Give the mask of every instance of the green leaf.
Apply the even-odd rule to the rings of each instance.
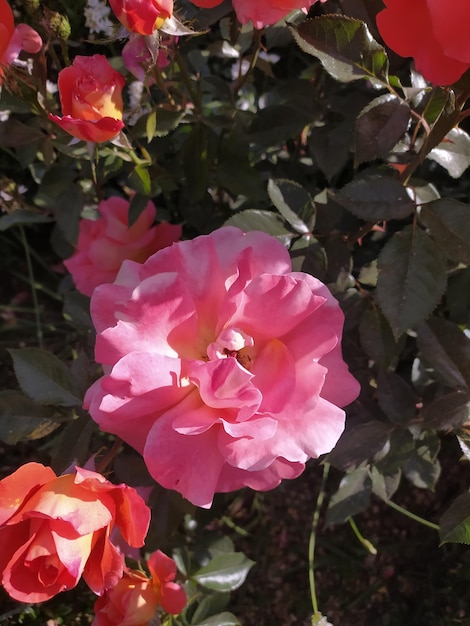
[[[293,271],[302,271],[310,274],[322,281],[325,277],[327,260],[325,250],[315,237],[309,235],[300,237],[293,242],[289,249],[292,262]]]
[[[196,202],[202,199],[206,192],[208,185],[209,161],[209,142],[206,128],[201,124],[196,124],[192,128],[182,150],[183,166],[189,193],[192,201]]]
[[[262,146],[277,146],[281,143],[300,134],[304,127],[311,122],[311,118],[304,112],[292,106],[285,104],[273,105],[259,110],[250,125],[248,132],[248,138],[251,143],[258,144]]]
[[[319,169],[323,172],[329,182],[340,172],[344,169],[349,160],[353,138],[353,127],[351,119],[343,119],[337,120],[333,115],[331,120],[326,118],[324,126],[318,126],[312,125],[308,139],[308,148],[311,155]]]
[[[426,429],[447,431],[456,429],[469,419],[470,415],[469,396],[467,392],[461,391],[455,391],[441,396],[432,402],[424,405],[423,410],[424,425]]]
[[[360,468],[345,476],[341,481],[338,489],[331,499],[325,517],[325,527],[345,522],[350,517],[361,512],[367,508],[372,490],[372,482],[368,468]]]
[[[417,345],[424,359],[449,386],[456,387],[470,387],[470,341],[462,331],[454,323],[433,316],[429,321],[418,326],[417,331]]]
[[[9,349],[12,357],[16,376],[23,392],[40,404],[56,405],[66,407],[81,406],[82,402],[72,377],[65,364],[51,353],[38,348]]]
[[[459,543],[470,544],[470,492],[465,492],[456,499],[442,517],[439,524],[440,528],[439,532],[441,543]]]
[[[346,425],[346,429],[333,450],[327,457],[327,461],[334,466],[345,471],[356,468],[367,460],[372,458],[383,449],[389,439],[390,431],[390,427],[383,423],[377,420],[373,420],[357,425],[352,426]]]
[[[341,82],[348,82],[364,78],[377,79],[376,83],[388,83],[388,60],[385,50],[374,40],[365,24],[360,20],[338,15],[328,15],[305,21],[297,27],[291,29],[295,39],[301,48],[307,53],[317,57],[332,77]]]
[[[411,115],[409,105],[398,97],[391,94],[384,94],[375,99],[361,111],[356,121],[355,156],[356,164],[374,160],[383,156],[395,146],[407,130]]]
[[[217,615],[226,608],[230,599],[230,593],[221,593],[213,591],[203,596],[198,603],[197,607],[191,619],[191,623],[195,624],[204,623],[204,621],[212,616]]]
[[[380,366],[386,368],[390,366],[397,360],[404,343],[404,339],[395,340],[390,326],[377,306],[364,312],[359,323],[359,333],[361,344],[368,357]]]
[[[196,626],[241,626],[241,623],[236,616],[228,612],[224,612],[206,619],[202,622],[197,622]]]
[[[20,441],[25,440],[32,440],[39,439],[51,433],[61,425],[62,421],[52,418],[54,410],[37,404],[32,400],[18,391],[10,390],[0,391],[0,440],[9,445],[14,445]]]
[[[443,198],[424,204],[421,208],[420,217],[425,225],[428,227],[433,237],[446,253],[448,257],[458,262],[470,265],[470,205],[458,201],[450,198]]]
[[[415,442],[416,446],[412,453],[408,457],[403,466],[403,473],[413,485],[419,488],[433,489],[439,477],[441,469],[437,457],[440,447],[440,441],[438,437],[435,433],[428,431],[423,431]]]
[[[147,165],[137,165],[134,170],[129,177],[129,185],[134,189],[140,194],[147,197],[150,197],[152,192],[152,186],[150,174]]]
[[[408,383],[400,376],[390,371],[380,370],[377,380],[377,398],[379,406],[391,421],[397,424],[405,424],[409,422],[414,418],[416,411],[416,404],[417,400],[415,395]]]
[[[51,465],[58,474],[62,473],[73,463],[80,465],[84,464],[90,457],[90,447],[92,435],[98,431],[97,425],[87,414],[74,419],[63,429],[54,446]]]
[[[436,162],[447,170],[451,177],[456,178],[460,178],[470,164],[470,138],[466,131],[460,128],[453,128],[446,136],[444,140],[435,147],[426,157]]]
[[[148,114],[146,121],[146,133],[147,143],[150,143],[156,134],[157,118],[155,109]]]
[[[408,329],[417,325],[430,315],[438,303],[444,291],[446,283],[446,268],[444,256],[428,236],[419,227],[409,226],[400,232],[396,233],[383,249],[378,259],[379,276],[377,286],[377,298],[380,306],[390,324],[396,339]]]
[[[386,501],[392,497],[398,488],[401,480],[401,470],[397,469],[393,474],[384,474],[375,466],[371,466],[372,489],[373,493],[383,500]]]
[[[35,212],[24,209],[20,209],[9,214],[0,217],[0,231],[4,231],[13,226],[20,224],[47,223],[52,221],[52,218]]]
[[[254,230],[258,230],[263,231],[272,236],[278,237],[284,241],[290,241],[292,234],[286,229],[280,216],[276,213],[272,211],[268,211],[252,209],[248,209],[240,212],[228,219],[224,224],[238,227],[247,232]]]
[[[207,565],[196,572],[191,578],[195,580],[202,586],[216,591],[225,592],[232,591],[240,587],[244,582],[249,571],[255,562],[246,557],[243,553],[237,552],[227,554],[221,554],[214,557]]]
[[[371,175],[356,178],[346,185],[334,196],[336,201],[356,216],[368,221],[376,221],[396,219],[403,219],[412,213],[415,209],[415,203],[409,196],[401,183],[397,180],[388,176]]]
[[[129,207],[128,218],[128,226],[131,227],[137,220],[141,214],[145,209],[149,201],[149,197],[136,192],[131,199]]]
[[[273,204],[278,210],[287,222],[301,235],[308,235],[314,226],[315,216],[315,206],[309,193],[299,184],[289,180],[279,179],[270,179],[268,183],[268,194]],[[305,222],[309,223],[308,227]]]

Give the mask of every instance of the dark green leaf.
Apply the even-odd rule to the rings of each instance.
[[[191,623],[195,624],[206,623],[205,620],[212,617],[210,616],[219,616],[221,611],[222,611],[226,608],[230,598],[230,593],[225,593],[211,592],[210,594],[203,596],[192,616]]]
[[[440,520],[440,538],[442,543],[448,542],[470,544],[470,492],[465,492],[458,497],[444,514]]]
[[[449,431],[461,426],[470,416],[468,392],[460,391],[455,391],[444,395],[438,398],[431,403],[424,405],[423,409],[424,425],[427,429]]]
[[[254,564],[254,561],[250,560],[243,553],[237,552],[226,554],[221,554],[214,557],[209,564],[197,571],[191,578],[195,580],[202,586],[216,591],[225,592],[232,591],[240,587],[244,582],[249,571]]]
[[[208,185],[209,159],[209,143],[206,128],[201,124],[196,124],[192,129],[183,147],[182,155],[183,159],[183,166],[190,197],[195,202],[201,200],[205,195]]]
[[[84,415],[72,420],[67,425],[60,434],[54,447],[51,465],[58,474],[64,472],[73,462],[82,465],[90,458],[90,446],[92,435],[98,428],[88,415]]]
[[[351,427],[347,425],[345,430],[332,452],[329,453],[327,460],[330,464],[345,471],[359,466],[365,461],[374,457],[377,453],[383,449],[387,442],[390,434],[390,429],[387,425],[377,420],[367,422]]]
[[[337,491],[332,497],[329,503],[325,518],[325,527],[335,524],[339,524],[344,522],[350,517],[365,510],[368,506],[372,489],[372,482],[368,468],[360,468],[344,476]]]
[[[14,117],[10,117],[7,121],[0,123],[0,144],[3,147],[10,147],[15,148],[26,145],[42,140],[46,138],[46,134],[40,130],[24,124]]]
[[[46,223],[52,221],[50,217],[24,209],[20,209],[9,214],[0,217],[0,231],[4,231],[11,227],[19,224],[23,224]]]
[[[303,129],[311,120],[305,113],[289,105],[279,104],[281,105],[272,105],[258,111],[251,124],[250,123],[248,138],[250,142],[264,146],[276,146],[285,141],[300,134]]]
[[[314,236],[302,236],[295,240],[290,247],[289,251],[292,261],[293,271],[302,271],[308,273],[322,281],[325,277],[327,260],[325,250]]]
[[[202,622],[197,622],[196,626],[241,626],[241,623],[236,616],[228,612],[224,612],[206,619]]]
[[[415,204],[399,181],[387,176],[367,175],[355,179],[340,190],[335,196],[335,200],[356,216],[369,221],[376,221],[396,219],[403,219],[412,213],[415,209]]]
[[[306,21],[296,27],[291,29],[298,44],[305,52],[319,58],[326,70],[337,80],[343,82],[349,82],[363,78],[376,79],[381,83],[388,82],[388,59],[384,48],[375,41],[364,23],[360,20],[338,15],[329,15]]]
[[[61,425],[61,420],[53,419],[54,409],[37,404],[29,398],[18,391],[10,390],[0,391],[0,440],[10,445],[14,445],[22,440],[33,440],[41,438],[49,434]]]
[[[388,501],[394,494],[399,486],[401,478],[401,469],[396,469],[395,473],[388,475],[381,472],[376,466],[372,466],[371,470],[372,486],[373,493],[383,500]]]
[[[148,196],[137,193],[133,195],[133,196],[130,202],[128,216],[128,226],[131,227],[137,220],[141,214],[145,209],[149,201]]]
[[[82,402],[72,377],[65,364],[51,353],[38,348],[24,348],[20,349],[10,349],[9,351],[13,359],[15,373],[22,390],[35,401],[41,404],[57,405],[67,407],[80,406]]]
[[[361,344],[367,355],[371,359],[380,366],[386,368],[392,365],[397,359],[404,342],[401,338],[396,342],[389,324],[377,306],[363,313],[360,321],[359,330]]]
[[[431,239],[420,229],[414,226],[409,226],[393,236],[383,249],[378,260],[379,276],[377,286],[377,298],[382,310],[389,322],[396,338],[408,329],[417,325],[430,315],[438,303],[444,291],[446,282],[446,268],[444,256],[435,246]]]
[[[272,203],[278,210],[284,218],[299,234],[308,235],[314,226],[315,218],[315,207],[309,193],[299,184],[289,180],[279,179],[270,179],[268,183],[268,193]]]
[[[323,126],[312,126],[308,140],[308,148],[311,155],[319,169],[323,172],[329,182],[345,167],[349,159],[353,137],[353,130],[351,121],[347,119],[343,119],[340,121],[333,120],[331,121],[327,120]]]
[[[424,223],[430,230],[433,237],[444,250],[450,259],[470,265],[470,205],[458,201],[450,198],[443,198],[426,204],[421,207],[420,216]]]
[[[147,197],[151,196],[152,189],[152,185],[148,167],[144,165],[137,165],[134,170],[129,177],[129,185],[134,189],[140,194]]]
[[[424,359],[444,380],[450,387],[470,387],[470,341],[462,331],[453,323],[437,317],[433,317],[426,323],[421,324],[417,329],[417,341],[418,347]]]
[[[416,411],[416,396],[406,381],[400,376],[390,371],[380,370],[377,381],[377,398],[379,406],[391,421],[398,424],[405,424],[409,422],[414,418]]]
[[[406,132],[410,119],[410,108],[403,100],[391,94],[385,94],[375,99],[361,111],[356,121],[355,160],[357,164],[376,159],[383,156],[394,147]]]

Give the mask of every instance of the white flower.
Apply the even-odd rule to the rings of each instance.
[[[114,33],[114,25],[109,18],[110,12],[110,8],[105,3],[100,0],[87,0],[87,5],[84,10],[86,21],[86,25],[88,28],[90,33],[102,33],[106,36],[112,36]]]

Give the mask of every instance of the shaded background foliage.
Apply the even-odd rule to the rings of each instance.
[[[362,388],[361,396],[349,409],[345,433],[326,460],[336,469],[330,482],[324,524],[329,542],[321,555],[351,530],[336,526],[364,513],[366,528],[378,539],[390,529],[386,504],[394,499],[439,525],[440,542],[469,543],[470,502],[467,467],[461,471],[460,456],[469,459],[470,313],[470,237],[468,167],[470,163],[470,141],[464,116],[470,84],[466,75],[452,88],[429,87],[407,61],[385,51],[374,23],[380,1],[318,3],[311,8],[307,22],[300,11],[291,15],[288,22],[259,32],[235,22],[228,3],[207,12],[181,1],[180,10],[200,35],[180,38],[173,63],[163,70],[156,84],[145,89],[139,119],[127,125],[121,141],[100,145],[92,158],[83,142],[74,143],[47,119],[46,111],[57,111],[57,97],[47,92],[46,77],[55,80],[68,55],[103,53],[122,71],[122,40],[89,42],[84,24],[84,3],[46,2],[40,6],[40,20],[27,3],[16,3],[23,20],[34,23],[47,43],[47,54],[35,55],[32,74],[13,68],[1,94],[0,109],[11,112],[0,124],[0,228],[2,285],[1,357],[4,388],[0,393],[0,437],[7,460],[3,472],[32,457],[48,462],[58,471],[110,447],[113,438],[100,432],[81,408],[83,393],[100,373],[93,361],[93,331],[86,298],[77,293],[61,262],[73,252],[80,217],[92,214],[99,198],[135,193],[129,220],[134,221],[150,198],[158,205],[158,219],[183,224],[185,237],[194,237],[226,224],[270,233],[290,248],[294,269],[308,272],[326,282],[345,310],[344,355]],[[251,564],[220,531],[228,525],[248,556],[264,560],[242,533],[253,522],[253,495],[220,496],[211,512],[197,512],[178,496],[157,488],[153,496],[156,506],[151,537],[164,549],[175,549],[181,572],[206,587],[182,623],[234,623],[238,621],[202,621],[226,610],[229,591],[242,583]],[[309,512],[298,521],[306,529],[319,486],[318,471],[259,499],[269,507],[257,522],[277,529],[278,521],[270,516],[284,497],[289,501],[286,515],[295,517],[297,504]],[[153,484],[138,456],[124,447],[113,463],[116,479],[135,485]],[[231,563],[240,576],[236,585],[215,586],[200,572],[209,557],[216,572]],[[327,608],[345,624],[363,622],[351,603],[339,606],[324,597]],[[454,564],[465,581],[466,553],[452,545],[434,559]],[[51,21],[51,11],[68,16],[72,33],[70,42]],[[331,553],[327,571],[355,570],[350,552],[336,562]],[[419,539],[412,533],[396,538],[399,551]],[[451,623],[418,616],[417,611],[411,623]],[[401,558],[395,566],[382,555],[384,567],[407,567]],[[467,619],[461,606],[448,619]],[[319,584],[334,593],[320,571]],[[376,579],[385,586],[392,579],[392,575]],[[301,608],[298,615],[307,620],[309,608]],[[401,581],[392,593],[405,594]],[[441,579],[428,584],[444,589]],[[243,595],[237,604],[244,611]]]

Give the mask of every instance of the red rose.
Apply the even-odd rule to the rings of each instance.
[[[137,33],[143,35],[151,35],[156,30],[160,28],[165,20],[171,17],[173,10],[173,0],[109,0],[110,5],[117,18],[125,28],[131,32]]]
[[[256,28],[261,28],[266,25],[274,24],[284,18],[292,11],[296,9],[301,9],[306,10],[318,0],[233,0],[233,7],[239,21],[243,24],[252,21]],[[223,0],[190,0],[197,6],[203,8],[212,8],[221,4]],[[319,1],[324,2],[327,0],[320,0]]]
[[[470,3],[466,0],[391,0],[384,0],[386,8],[377,15],[377,25],[381,35],[388,46],[402,57],[413,57],[418,71],[429,81],[438,85],[447,85],[457,81],[470,66],[470,39],[468,35],[468,24],[470,17]]]
[[[123,105],[122,96],[122,89],[125,83],[125,79],[120,73],[113,69],[104,55],[96,54],[90,57],[84,56],[76,56],[71,66],[65,68],[59,73],[58,86],[62,109],[63,117],[50,114],[49,118],[60,126],[64,130],[76,138],[93,142],[104,142],[114,138],[123,127],[122,116]]]
[[[109,539],[112,528],[117,525],[126,543],[134,547],[142,547],[149,524],[150,511],[136,491],[127,485],[113,485],[98,473],[77,467],[75,473],[57,477],[51,468],[35,463],[28,463],[0,482],[0,571],[4,588],[11,597],[21,602],[33,603],[48,600],[60,592],[75,587],[82,575],[89,587],[98,595],[115,586],[122,576],[124,567],[123,556]]]

